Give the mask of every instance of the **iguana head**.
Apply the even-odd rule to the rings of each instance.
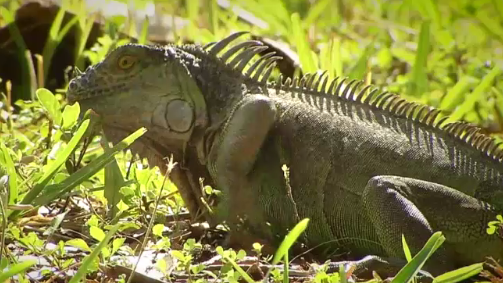
[[[129,44],[117,48],[113,51],[101,62],[89,68],[70,82],[67,93],[69,102],[78,101],[84,110],[91,108],[101,117],[105,126],[128,131],[133,131],[141,127],[146,127],[153,138],[182,143],[187,141],[195,127],[204,125],[207,121],[206,116],[205,102],[200,91],[184,63],[195,64],[195,58],[179,52],[173,47],[160,48]]]

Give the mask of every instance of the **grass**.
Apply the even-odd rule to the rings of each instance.
[[[198,282],[215,280],[257,282],[257,274],[276,282],[286,282],[294,277],[306,277],[315,282],[347,282],[353,270],[342,267],[327,274],[324,264],[312,275],[300,269],[298,261],[289,259],[288,252],[308,223],[307,219],[295,226],[273,257],[263,254],[257,242],[251,251],[232,251],[218,247],[194,225],[187,228],[186,209],[175,185],[156,168],[148,167],[145,160],[139,160],[123,150],[145,132],[142,128],[113,147],[97,134],[99,120],[90,113],[81,113],[78,105],[67,105],[64,98],[66,84],[50,90],[43,87],[50,78],[49,71],[64,37],[75,36],[74,65],[81,69],[98,62],[112,49],[132,41],[119,34],[136,35],[139,43],[149,43],[149,25],[154,19],[117,16],[105,19],[103,27],[104,33],[90,50],[85,48],[96,14],[87,15],[84,1],[63,1],[65,9],[58,12],[48,31],[42,54],[36,54],[36,65],[20,29],[13,22],[19,1],[4,0],[5,6],[0,7],[0,26],[8,25],[21,65],[21,82],[12,84],[6,77],[0,85],[0,177],[2,224],[2,242],[7,244],[0,256],[0,283],[15,275],[16,282],[28,282],[33,271],[53,268],[57,274],[42,270],[37,281],[46,282],[64,278],[77,282],[83,279],[101,280],[110,275],[112,264],[121,263],[137,271],[143,255],[156,262],[151,267],[159,273],[159,279],[183,278]],[[343,76],[365,80],[411,100],[422,102],[451,112],[453,120],[464,120],[480,125],[498,139],[502,139],[503,111],[503,3],[495,0],[470,1],[466,0],[428,1],[332,0],[305,1],[234,0],[221,7],[223,1],[156,1],[156,10],[163,15],[175,15],[187,21],[187,26],[172,28],[166,36],[176,43],[188,41],[203,44],[220,39],[235,31],[244,30],[284,43],[296,53],[301,68],[295,72],[312,73],[325,68],[330,77]],[[418,271],[444,240],[442,233],[435,233],[418,254],[411,255],[404,240],[404,249],[409,263],[392,281],[407,282],[415,280]],[[438,276],[434,282],[457,282],[480,273],[483,264],[478,263]],[[212,267],[203,266],[212,255],[221,257]],[[207,198],[220,191],[202,185]],[[490,222],[488,231],[493,235],[500,221]],[[75,12],[75,16],[63,22],[64,10]],[[144,7],[148,1],[134,0],[135,7]],[[66,271],[75,271],[76,275],[68,279]],[[120,277],[117,281],[128,282],[131,277]],[[486,275],[493,283],[502,279]],[[148,251],[152,251],[164,257],[149,256]],[[40,265],[41,258],[50,264]]]

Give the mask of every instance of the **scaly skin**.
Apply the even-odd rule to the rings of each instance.
[[[191,181],[201,175],[223,193],[214,221],[227,221],[234,230],[253,235],[276,246],[290,228],[306,216],[312,220],[300,240],[309,247],[319,247],[313,252],[322,259],[333,254],[346,253],[349,258],[358,258],[370,254],[393,260],[403,258],[401,236],[404,235],[413,253],[417,252],[435,231],[442,231],[447,240],[424,268],[435,275],[458,266],[484,261],[485,256],[503,259],[503,243],[497,235],[486,235],[486,226],[502,209],[503,168],[501,151],[491,138],[478,132],[479,128],[460,122],[449,124],[439,115],[440,111],[408,102],[395,95],[367,91],[354,82],[329,82],[325,76],[307,76],[293,83],[266,83],[275,59],[267,56],[243,74],[243,69],[252,56],[264,49],[256,42],[248,41],[216,57],[220,51],[241,34],[236,34],[206,48],[194,45],[158,47],[135,45],[122,46],[109,54],[105,60],[71,81],[68,92],[69,102],[78,101],[84,110],[91,108],[100,115],[108,128],[129,132],[145,126],[149,131],[136,145],[151,160],[175,152],[184,165],[180,172],[191,172]],[[185,200],[197,207],[198,191],[175,179]]]

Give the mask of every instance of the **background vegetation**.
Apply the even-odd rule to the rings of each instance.
[[[0,283],[12,277],[15,282],[41,281],[48,282],[78,281],[83,275],[89,280],[108,282],[113,278],[122,281],[141,258],[153,261],[147,281],[172,279],[201,281],[217,279],[228,281],[260,279],[265,275],[260,270],[269,270],[267,277],[276,280],[308,277],[317,282],[344,282],[349,274],[342,271],[330,274],[321,271],[311,274],[296,265],[290,265],[290,270],[258,263],[277,263],[284,253],[280,252],[274,260],[263,257],[259,243],[246,252],[218,249],[218,236],[208,236],[206,226],[191,223],[175,186],[155,168],[121,150],[143,133],[141,129],[122,143],[110,148],[104,139],[94,135],[88,122],[78,123],[79,107],[66,105],[65,92],[70,75],[67,66],[83,69],[102,60],[109,50],[129,42],[167,44],[195,43],[202,44],[221,39],[233,32],[246,30],[287,56],[287,66],[273,73],[299,74],[327,70],[331,77],[339,76],[364,80],[415,101],[426,103],[452,113],[453,119],[474,122],[499,139],[502,133],[503,117],[503,1],[499,0],[296,0],[144,1],[117,1],[127,6],[116,5],[96,14],[97,2],[92,5],[80,0],[62,1],[59,9],[50,10],[47,23],[36,38],[30,35],[36,24],[25,26],[21,11],[33,9],[25,1],[0,0],[0,138],[0,177],[2,224],[0,263]],[[435,235],[419,262],[396,280],[407,282],[442,240],[442,235]],[[480,264],[436,280],[454,282],[480,271]],[[204,186],[206,195],[219,194],[216,190]],[[36,20],[45,16],[42,9],[34,15]],[[221,255],[217,261],[208,262],[212,255]],[[42,0],[43,7],[58,7]],[[148,266],[139,265],[136,270],[148,270]],[[493,281],[498,280],[486,274]]]

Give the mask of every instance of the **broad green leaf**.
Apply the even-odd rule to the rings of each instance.
[[[110,230],[103,239],[91,253],[89,256],[84,259],[81,265],[75,275],[70,279],[69,283],[77,283],[81,281],[89,270],[91,269],[91,265],[93,265],[95,260],[98,256],[103,248],[105,248],[112,236],[114,235],[121,224],[117,222]]]
[[[80,115],[80,105],[78,102],[71,105],[66,105],[63,111],[62,116],[63,123],[62,128],[65,129],[69,129],[77,123],[79,115]]]
[[[165,227],[163,224],[157,224],[153,226],[152,231],[153,235],[161,237]]]
[[[50,119],[54,122],[54,124],[59,126],[61,125],[62,115],[61,110],[61,106],[59,102],[52,92],[47,89],[43,88],[39,88],[36,92],[37,97],[40,102],[49,115]]]
[[[471,265],[460,268],[440,275],[434,278],[433,283],[455,283],[467,279],[471,277],[479,274],[483,269],[483,263],[477,263]]]
[[[67,245],[75,247],[80,249],[84,251],[91,252],[91,250],[87,243],[82,239],[80,238],[75,238],[77,239],[72,239],[65,242],[65,245]]]
[[[280,245],[273,259],[272,264],[274,265],[278,263],[281,258],[287,253],[290,248],[304,231],[307,227],[309,220],[310,219],[306,218],[302,220],[285,236],[285,238]]]
[[[419,271],[423,266],[428,259],[442,244],[445,240],[445,236],[440,232],[435,232],[430,238],[420,251],[416,254],[408,264],[401,269],[393,279],[390,283],[408,283]]]
[[[117,238],[112,241],[112,251],[111,253],[112,255],[115,254],[120,247],[122,247],[126,239],[124,238]]]
[[[99,241],[103,240],[105,237],[105,232],[104,234],[103,230],[96,226],[91,226],[90,229],[90,235],[95,239]]]

